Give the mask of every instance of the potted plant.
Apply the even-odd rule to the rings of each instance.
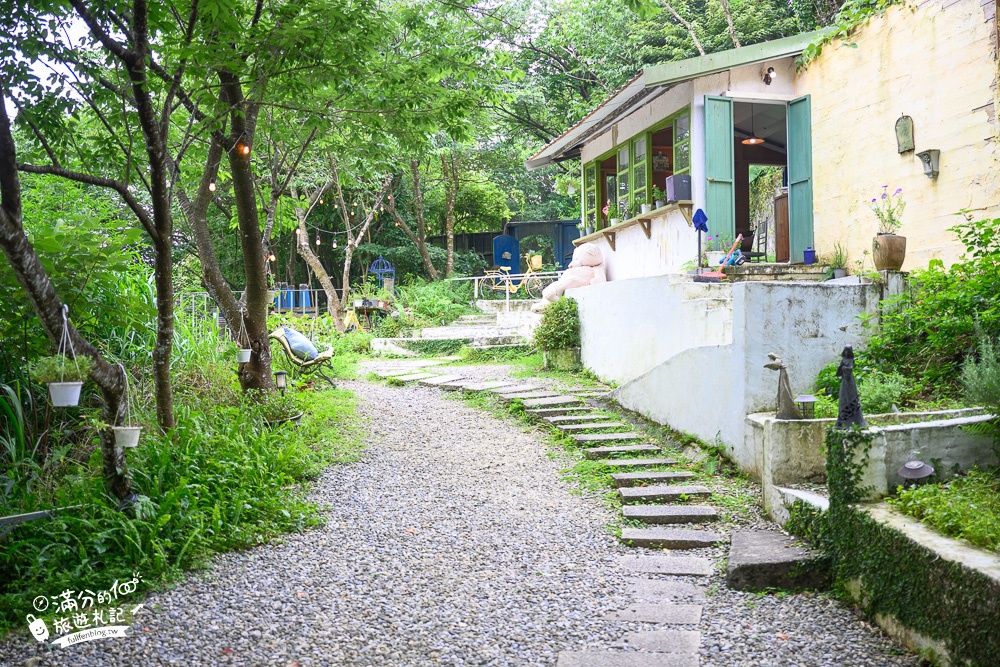
[[[653,208],[652,204],[644,202],[640,204],[641,212],[643,214],[647,214],[651,212]]]
[[[142,426],[115,426],[113,429],[116,445],[120,447],[126,447],[131,448],[137,446]]]
[[[831,277],[835,279],[847,276],[847,266],[848,258],[847,251],[839,241],[834,243],[834,249],[829,261],[829,268],[831,272]]]
[[[888,193],[888,185],[884,185],[880,197],[872,198],[870,206],[878,218],[878,234],[873,240],[873,258],[876,270],[880,271],[884,270],[899,271],[905,259],[906,243],[906,238],[896,234],[901,224],[900,216],[905,207],[905,202],[901,195],[902,191],[899,187],[892,194]]]
[[[533,340],[536,347],[540,348],[543,353],[544,367],[562,370],[572,370],[580,366],[580,324],[577,303],[574,299],[563,296],[546,308],[543,312],[541,321],[535,331]]]
[[[663,208],[666,204],[666,195],[665,191],[658,186],[653,186],[652,189],[651,194],[654,200],[655,209]]]
[[[620,221],[620,211],[617,203],[613,203],[609,200],[603,210],[603,212],[610,226],[617,225]]]
[[[250,360],[252,349],[250,348],[245,348],[241,347],[237,352],[237,362],[242,364],[243,363],[248,363]]]
[[[61,354],[39,359],[32,366],[29,374],[34,381],[47,384],[53,407],[70,407],[78,405],[83,382],[87,379],[94,365],[91,357],[79,356],[71,359]]]
[[[721,264],[733,243],[731,238],[722,236],[723,235],[711,235],[706,237],[706,247],[705,251],[707,266],[712,267],[716,267]]]

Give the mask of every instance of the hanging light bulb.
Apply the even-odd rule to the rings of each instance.
[[[276,258],[273,252],[269,254],[268,259],[269,262],[273,262],[277,259]]]
[[[335,239],[332,244],[332,248],[335,249],[337,249],[338,245]]]
[[[754,107],[751,103],[751,133],[747,138],[743,139],[741,143],[745,145],[754,145],[761,144],[765,141],[763,139],[756,136],[754,128]]]
[[[248,144],[241,144],[239,151],[244,155],[249,155],[250,151],[250,148]]]
[[[399,221],[396,221],[395,224],[396,227],[400,227],[401,226]]]
[[[212,179],[209,184],[208,189],[212,192],[216,191],[216,184],[214,180],[215,179]]]
[[[321,205],[325,202],[324,201],[321,197],[319,200],[319,204]]]
[[[315,242],[318,248],[319,247],[321,243],[321,240],[319,235],[318,232],[315,241]]]

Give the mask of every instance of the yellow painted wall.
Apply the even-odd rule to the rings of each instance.
[[[858,48],[832,43],[796,77],[797,93],[812,95],[815,248],[821,255],[830,253],[836,240],[846,245],[853,263],[868,249],[877,230],[877,219],[868,206],[884,185],[902,188],[906,204],[900,234],[908,237],[905,270],[926,267],[931,258],[941,258],[947,265],[958,260],[964,249],[947,229],[962,220],[956,213],[962,209],[972,209],[977,219],[1000,217],[1000,154],[995,109],[997,63],[993,40],[994,23],[977,0],[962,0],[946,8],[934,0],[919,6],[896,6],[859,29],[852,39]],[[901,113],[913,117],[916,151],[898,154],[894,126]],[[915,153],[931,148],[941,149],[940,173],[936,180],[927,178]]]

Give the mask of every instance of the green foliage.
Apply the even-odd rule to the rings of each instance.
[[[508,363],[525,357],[531,354],[534,349],[530,346],[524,346],[518,345],[507,347],[468,347],[462,348],[461,353],[464,363],[476,364],[491,363]]]
[[[966,246],[965,260],[945,270],[941,263],[932,261],[927,269],[913,271],[909,277],[909,291],[883,302],[878,327],[873,333],[866,351],[858,357],[862,365],[899,373],[920,386],[921,392],[946,396],[959,394],[959,381],[963,361],[976,350],[978,338],[1000,339],[1000,301],[995,297],[1000,291],[1000,219],[964,223],[952,228]]]
[[[857,28],[866,23],[873,17],[882,15],[890,7],[896,4],[900,4],[900,0],[848,0],[840,8],[834,17],[831,28],[806,47],[796,61],[797,68],[804,69],[808,63],[820,55],[824,47],[837,39],[842,40],[844,45],[854,49],[858,46],[849,40]]]
[[[471,281],[446,281],[428,282],[418,280],[411,285],[398,287],[397,291],[399,304],[416,319],[434,325],[445,325],[462,315],[476,312],[471,306],[473,287]]]
[[[553,350],[580,347],[580,325],[577,302],[573,299],[564,296],[548,306],[543,313],[542,319],[534,334],[534,344],[542,350]]]
[[[333,462],[355,460],[361,450],[357,429],[353,427],[355,401],[349,392],[335,390],[291,397],[307,415],[298,423],[269,428],[264,423],[265,410],[235,404],[214,406],[194,399],[177,406],[178,430],[167,436],[147,428],[139,447],[130,452],[130,464],[141,499],[134,517],[117,511],[106,500],[99,453],[92,442],[45,473],[59,475],[31,487],[20,481],[9,497],[0,501],[0,514],[12,514],[54,507],[74,507],[49,519],[20,524],[6,537],[0,558],[0,631],[23,626],[24,614],[31,612],[31,600],[38,595],[53,595],[65,589],[105,588],[117,578],[130,578],[133,571],[141,572],[144,586],[154,586],[177,576],[182,569],[204,566],[212,553],[258,545],[284,532],[300,530],[322,522],[315,505],[306,500],[307,483]]]
[[[424,356],[442,356],[454,354],[460,350],[466,343],[467,341],[459,339],[425,339],[415,338],[413,339],[401,340],[397,344],[405,349],[418,353]]]
[[[78,382],[87,380],[94,365],[93,361],[90,357],[80,356],[69,358],[63,355],[56,355],[36,360],[30,367],[30,377],[36,382],[41,384],[55,382]]]
[[[859,502],[867,495],[868,490],[860,485],[874,437],[871,431],[859,429],[855,426],[848,430],[829,429],[825,437],[827,481],[830,493],[831,506],[835,504],[840,507]]]
[[[984,337],[979,343],[979,359],[969,355],[963,364],[961,377],[963,390],[967,399],[971,404],[986,407],[995,414],[1000,414],[1000,345]]]
[[[898,498],[890,501],[897,509],[926,523],[948,536],[967,539],[973,544],[1000,553],[1000,476],[996,470],[989,472],[973,469],[964,476],[957,477],[943,484],[928,484],[900,490]]]

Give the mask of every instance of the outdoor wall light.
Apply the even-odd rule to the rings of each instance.
[[[937,177],[939,172],[939,164],[940,150],[936,149],[929,149],[916,154],[916,155],[922,162],[925,175],[932,179]]]
[[[287,383],[286,379],[287,371],[276,371],[274,374],[275,384],[277,388],[281,391],[282,395],[284,395]]]
[[[777,75],[773,67],[769,67],[764,71],[762,79],[767,86],[771,84],[773,80],[777,78]]]
[[[815,414],[815,405],[818,399],[814,395],[804,394],[796,397],[795,400],[804,419],[813,419]]]

